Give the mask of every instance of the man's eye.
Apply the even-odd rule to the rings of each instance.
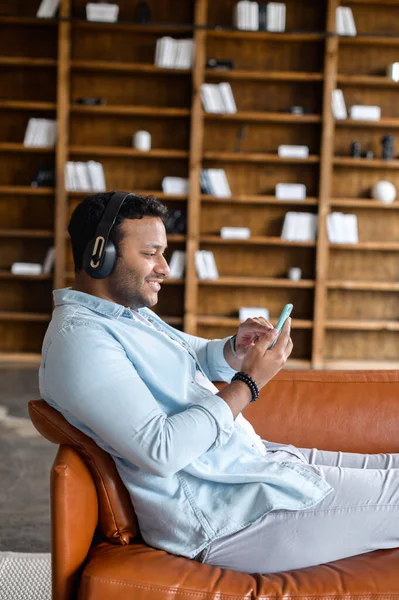
[[[146,256],[154,257],[155,255],[155,253],[145,253]]]

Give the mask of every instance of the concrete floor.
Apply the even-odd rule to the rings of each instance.
[[[49,473],[57,448],[37,433],[29,419],[27,405],[28,401],[39,397],[37,368],[10,367],[0,367],[0,534],[0,551],[29,552],[50,552],[50,544]]]

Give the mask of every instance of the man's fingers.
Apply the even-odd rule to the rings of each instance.
[[[281,333],[275,347],[281,350],[284,350],[289,342],[291,329],[291,318],[288,318],[285,323],[281,331]]]

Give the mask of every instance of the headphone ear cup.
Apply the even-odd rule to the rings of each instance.
[[[95,238],[87,244],[83,257],[83,268],[88,275],[96,279],[101,279],[109,276],[115,267],[117,256],[116,248],[113,242],[109,240],[108,241],[104,250],[103,264],[97,268],[93,268],[90,264],[94,250]]]

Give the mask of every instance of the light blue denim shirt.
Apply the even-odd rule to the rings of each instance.
[[[312,468],[298,460],[300,452],[291,446],[284,446],[292,455],[293,460],[273,460],[273,451],[263,457],[246,430],[234,421],[230,408],[221,398],[195,382],[196,369],[200,369],[209,380],[230,381],[234,372],[223,357],[224,340],[208,340],[182,333],[166,324],[151,310],[142,307],[138,312],[152,323],[153,327],[135,319],[131,310],[121,305],[66,288],[54,291],[55,307],[44,341],[39,377],[41,396],[73,425],[94,439],[99,446],[112,455],[119,473],[130,494],[143,538],[151,546],[192,558],[217,538],[238,531],[273,509],[301,510],[315,505],[331,491],[331,487]]]

